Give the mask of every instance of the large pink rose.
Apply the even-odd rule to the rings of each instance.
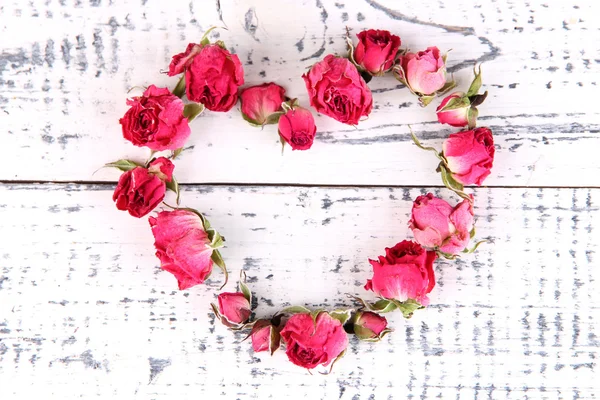
[[[359,41],[355,49],[353,54],[355,62],[370,74],[378,76],[382,75],[387,71],[391,69],[394,63],[397,52],[401,43],[400,37],[393,35],[388,31],[384,30],[379,30],[369,29],[361,32],[357,34]]]
[[[417,53],[407,53],[401,56],[398,64],[394,70],[397,78],[411,88],[413,92],[423,95],[432,95],[446,85],[446,68],[444,59],[437,47],[430,47],[425,50]]]
[[[140,166],[127,171],[122,174],[115,189],[113,196],[116,206],[119,210],[128,211],[130,215],[139,218],[146,215],[159,205],[164,198],[166,191],[166,182],[171,182],[174,166],[171,161],[163,157],[160,157],[150,163],[148,169]]]
[[[311,106],[318,112],[335,119],[340,122],[356,126],[362,116],[368,116],[372,109],[372,95],[370,90],[354,65],[348,59],[332,55],[328,55],[321,61],[317,63],[303,76],[309,96]]]
[[[281,336],[286,344],[286,353],[290,361],[296,365],[309,369],[314,368],[319,365],[326,366],[336,359],[346,348],[348,344],[348,338],[340,321],[331,317],[327,312],[320,312],[315,321],[311,315],[307,313],[301,313],[293,315],[287,322],[284,328],[281,332]]]
[[[161,212],[155,217],[150,217],[149,222],[155,239],[156,255],[161,260],[161,268],[173,274],[177,279],[180,291],[202,283],[210,275],[213,265],[212,257],[213,250],[210,246],[210,241],[199,216],[194,212],[182,209]]]
[[[188,119],[183,116],[184,105],[181,99],[174,95],[166,88],[161,88],[151,85],[145,91],[141,97],[137,97],[127,100],[127,104],[131,107],[119,121],[122,126],[122,132],[125,139],[140,147],[145,146],[155,151],[174,150],[183,147],[191,132],[188,123]]]
[[[221,320],[226,326],[233,327],[241,325],[246,323],[251,315],[250,304],[248,300],[243,293],[239,292],[232,293],[230,292],[226,292],[218,295],[219,311],[222,317]]]
[[[468,125],[469,121],[468,122],[469,116],[470,104],[467,104],[460,107],[447,110],[444,110],[444,107],[453,99],[461,99],[466,95],[462,92],[456,92],[449,95],[442,100],[441,104],[437,107],[436,111],[437,117],[439,122],[443,124],[448,124],[455,127],[463,127]]]
[[[412,211],[412,217],[409,223],[417,242],[423,246],[430,249],[438,249],[444,253],[453,254],[457,254],[466,248],[469,242],[474,220],[473,210],[471,202],[466,199],[453,208],[449,203],[444,200],[435,197],[430,193],[424,196],[420,196],[414,201]]]
[[[209,44],[203,45],[190,43],[185,52],[174,56],[170,65],[168,75],[173,76],[185,71],[186,94],[189,100],[203,104],[208,109],[212,111],[228,111],[236,104],[238,97],[238,87],[244,84],[243,68],[238,56],[231,53],[217,44]]]
[[[443,145],[443,153],[453,178],[460,183],[466,185],[475,184],[480,186],[489,174],[493,164],[495,150],[492,132],[489,128],[482,127],[471,130],[455,133],[450,135]]]
[[[280,117],[278,124],[279,133],[282,138],[291,146],[293,150],[306,150],[311,148],[317,130],[312,112],[304,108],[296,106]]]
[[[265,84],[249,87],[242,90],[240,95],[241,105],[241,112],[245,119],[250,122],[257,125],[262,125],[266,123],[268,117],[274,113],[282,110],[282,104],[285,100],[285,89],[274,83],[265,83]]]
[[[397,300],[403,302],[410,299],[415,300],[425,307],[430,303],[427,296],[435,285],[433,263],[437,256],[435,252],[426,250],[417,243],[405,240],[390,248],[385,249],[387,255],[378,257],[377,261],[369,260],[373,268],[373,277],[365,286],[365,290],[371,290],[384,298]]]

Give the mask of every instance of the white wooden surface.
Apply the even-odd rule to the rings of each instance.
[[[600,7],[593,1],[502,2],[498,1],[331,1],[252,1],[62,0],[34,1],[0,0],[0,182],[0,399],[112,398],[117,399],[279,398],[342,399],[464,398],[473,399],[598,399],[598,362],[600,342],[598,278],[600,169],[598,161],[600,114],[596,105],[600,52],[598,41]],[[449,64],[463,88],[468,84],[472,63],[483,62],[484,86],[491,94],[479,111],[496,136],[497,160],[487,187],[475,190],[478,236],[493,241],[459,262],[437,262],[438,285],[431,296],[433,306],[405,322],[398,314],[388,318],[396,331],[379,344],[352,343],[349,353],[330,376],[310,375],[289,363],[281,352],[272,357],[250,352],[250,345],[215,322],[208,307],[222,281],[218,271],[207,285],[179,293],[173,277],[159,269],[147,223],[116,210],[110,198],[118,173],[106,169],[91,175],[103,163],[127,156],[145,158],[148,153],[123,141],[117,120],[125,110],[125,91],[135,85],[175,83],[158,72],[167,67],[170,57],[214,23],[228,26],[219,36],[241,56],[249,84],[275,80],[308,105],[300,73],[328,52],[344,52],[343,30],[373,27],[394,31],[413,50],[433,44],[452,50]],[[257,315],[270,314],[286,303],[331,307],[348,303],[346,293],[367,295],[361,287],[371,273],[366,259],[410,235],[406,226],[413,197],[430,190],[450,200],[449,192],[440,189],[434,159],[414,147],[408,137],[408,123],[427,143],[439,146],[450,131],[435,122],[434,107],[419,109],[415,100],[390,77],[372,80],[376,110],[356,129],[318,116],[319,134],[311,151],[281,153],[274,126],[259,130],[248,127],[236,113],[204,115],[194,123],[189,148],[176,163],[176,175],[184,183],[183,202],[204,212],[228,240],[223,254],[233,276],[243,267],[258,298]]]

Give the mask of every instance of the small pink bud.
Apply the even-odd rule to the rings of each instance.
[[[267,83],[250,87],[243,89],[240,96],[241,102],[241,111],[244,118],[249,122],[256,125],[262,125],[267,123],[268,117],[274,113],[282,110],[282,104],[285,100],[285,89],[274,83]]]
[[[308,110],[304,108],[296,106],[288,111],[280,117],[278,126],[280,136],[291,146],[293,150],[307,150],[312,146],[316,131],[316,127],[312,113]]]
[[[383,336],[381,335],[390,331],[387,328],[387,322],[386,318],[372,312],[367,311],[365,312],[359,312],[354,323],[354,332],[357,337],[362,340],[378,340]]]
[[[443,124],[448,124],[455,127],[462,127],[467,126],[469,122],[468,118],[469,116],[470,104],[468,98],[466,98],[464,93],[460,92],[456,92],[444,98],[436,110],[438,121]]]
[[[276,327],[272,325],[270,321],[266,320],[258,320],[254,325],[250,335],[251,337],[253,350],[256,352],[268,351],[272,354],[279,348],[280,342],[280,336]]]
[[[148,167],[148,172],[159,177],[162,181],[169,182],[172,180],[172,176],[174,168],[174,164],[168,159],[164,157],[159,157],[151,162]]]
[[[218,295],[219,310],[223,324],[229,327],[235,327],[243,324],[247,322],[251,314],[250,305],[249,301],[246,298],[243,293],[238,292],[234,293],[225,292]]]

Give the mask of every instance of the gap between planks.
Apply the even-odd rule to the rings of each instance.
[[[442,185],[399,185],[377,184],[355,184],[351,185],[345,184],[318,184],[296,183],[279,183],[275,182],[259,183],[250,183],[244,182],[240,183],[232,182],[179,182],[179,186],[197,186],[202,185],[207,186],[226,187],[230,186],[249,187],[254,187],[258,186],[267,187],[304,187],[327,188],[430,188],[434,189],[439,188],[446,188]],[[53,184],[95,185],[114,186],[118,181],[94,181],[90,180],[82,181],[60,180],[0,180],[1,185]],[[478,187],[472,186],[468,186],[465,188],[478,189],[600,189],[600,186],[550,186],[528,185],[491,185]]]

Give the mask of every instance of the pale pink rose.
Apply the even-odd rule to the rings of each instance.
[[[437,256],[435,252],[426,250],[417,243],[405,240],[390,248],[385,249],[387,255],[378,257],[377,261],[369,260],[373,268],[373,278],[366,281],[365,290],[371,290],[384,298],[397,300],[403,302],[412,299],[424,306],[430,304],[427,296],[435,285],[433,263]]]
[[[450,135],[443,145],[443,154],[447,161],[452,177],[460,183],[466,185],[475,184],[480,186],[490,173],[493,163],[495,151],[492,131],[488,128],[483,127],[456,133]]]
[[[425,50],[417,53],[406,53],[400,57],[398,66],[395,70],[398,79],[405,82],[409,86],[413,92],[423,95],[432,95],[446,85],[446,68],[444,59],[437,47],[430,47]]]
[[[227,326],[238,326],[247,322],[251,314],[250,303],[243,293],[237,292],[233,293],[229,292],[218,294],[219,311],[222,317],[221,321]]]
[[[149,222],[155,239],[156,255],[161,260],[161,268],[173,274],[177,279],[180,291],[202,283],[209,276],[212,270],[213,262],[211,258],[214,249],[210,247],[210,241],[199,216],[194,212],[182,209],[171,211],[162,211],[155,217],[150,217]]]
[[[474,220],[473,209],[470,201],[465,200],[460,203],[454,208],[444,200],[435,197],[430,193],[424,196],[420,196],[413,202],[412,215],[409,225],[412,230],[417,242],[426,248],[433,249],[438,249],[442,252],[455,255],[465,249],[469,242]]]

